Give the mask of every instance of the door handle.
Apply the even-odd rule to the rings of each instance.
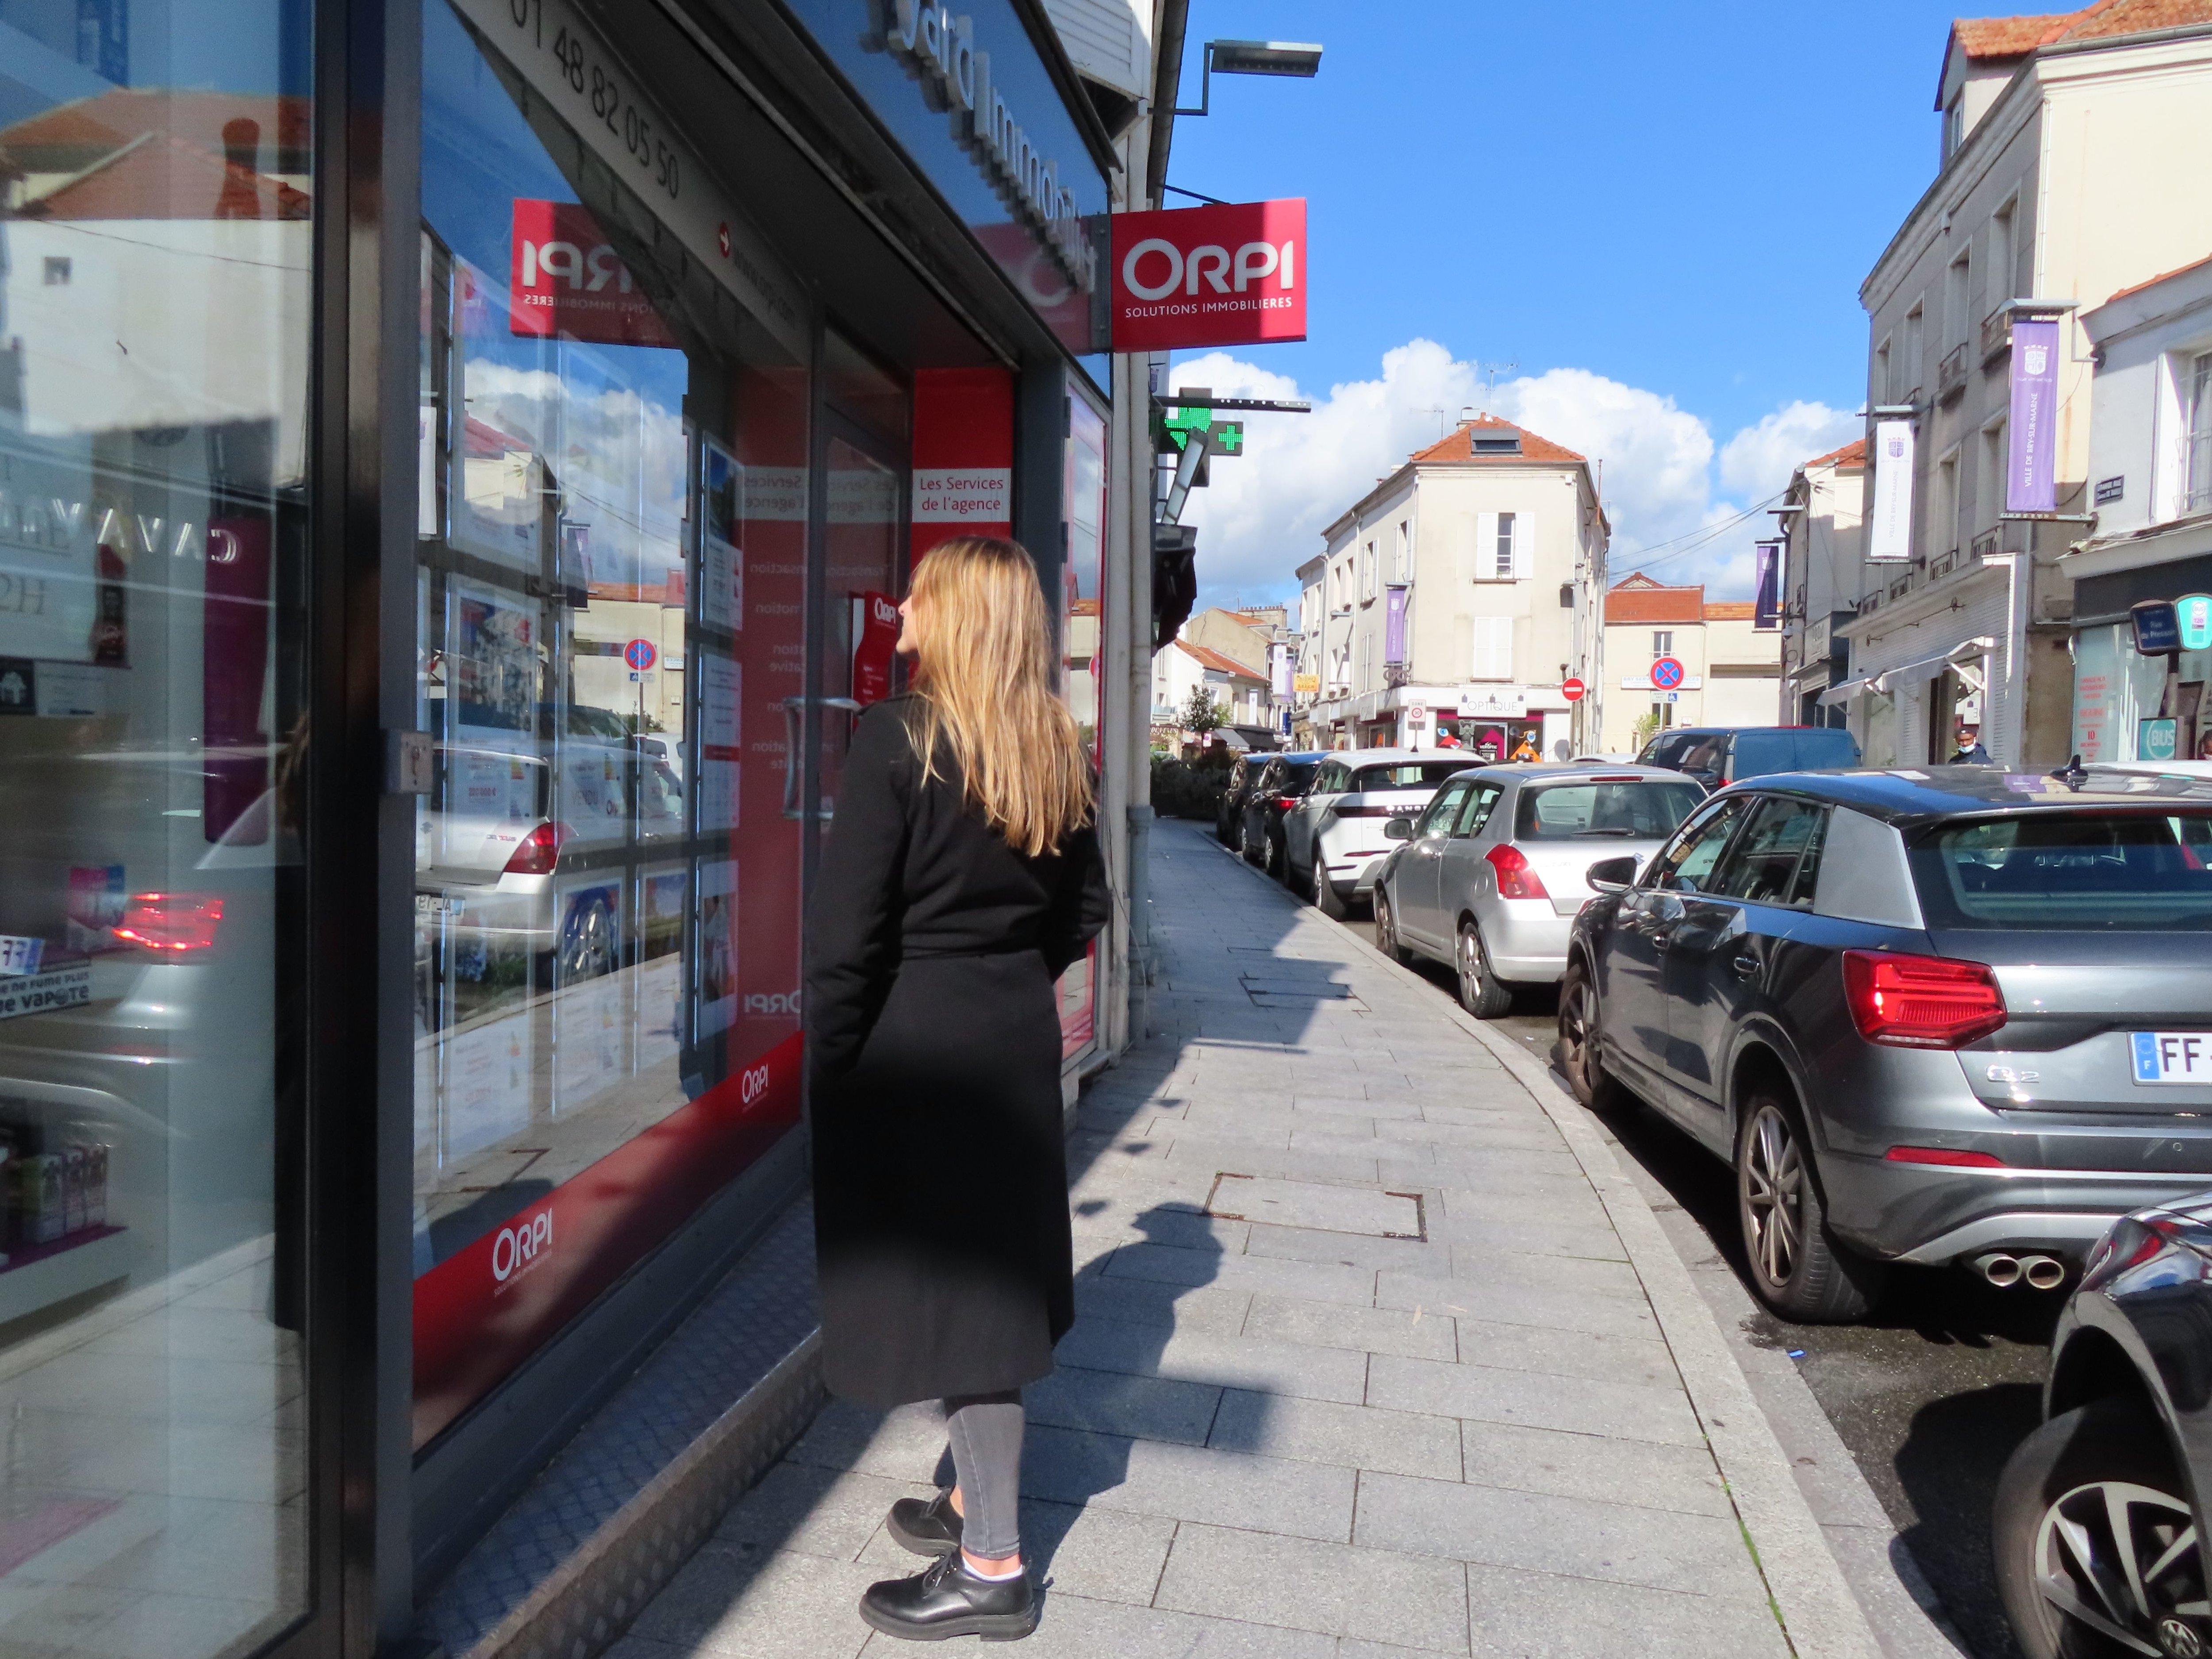
[[[1755,976],[1760,969],[1761,964],[1758,957],[1749,952],[1746,952],[1735,957],[1732,966],[1738,977],[1747,981]]]

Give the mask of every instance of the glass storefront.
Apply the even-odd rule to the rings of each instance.
[[[1108,442],[1105,421],[1084,397],[1069,393],[1065,490],[1067,559],[1064,568],[1060,625],[1063,657],[1062,692],[1089,747],[1094,767],[1103,763],[1101,690],[1103,681],[1102,590],[1106,534]],[[1082,1054],[1096,1042],[1099,944],[1095,940],[1062,976],[1059,988],[1064,1060]]]
[[[0,793],[11,818],[0,844],[0,1652],[195,1656],[242,1652],[270,1638],[308,1608],[301,1089],[307,528],[313,201],[309,7],[301,0],[0,1]]]
[[[803,356],[676,241],[662,210],[714,189],[700,167],[616,175],[532,75],[531,47],[435,0],[425,7],[416,721],[436,741],[436,782],[416,811],[415,1201],[416,1445],[438,1435],[796,1121],[802,831],[799,730],[807,690],[808,377]],[[889,470],[847,460],[834,445],[829,464],[832,551],[859,538],[869,589],[889,589],[897,501]],[[571,19],[553,61],[562,73],[604,50]]]

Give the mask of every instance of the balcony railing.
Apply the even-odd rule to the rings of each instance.
[[[2010,349],[2012,313],[2008,302],[2001,305],[1982,320],[1979,331],[1980,357],[1985,364]]]
[[[1939,365],[1936,398],[1938,404],[1949,402],[1962,393],[1965,388],[1968,346],[1963,342],[1942,357]]]

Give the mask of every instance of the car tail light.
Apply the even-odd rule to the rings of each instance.
[[[1545,899],[1550,897],[1540,878],[1519,848],[1507,844],[1492,848],[1484,856],[1495,870],[1498,890],[1501,897],[1522,899]]]
[[[1892,1146],[1885,1155],[1887,1161],[1960,1168],[2006,1168],[2002,1159],[1984,1152],[1944,1148],[1907,1146]]]
[[[1640,774],[1622,774],[1619,775],[1592,775],[1585,781],[1594,783],[1638,783],[1647,781]]]
[[[1857,1030],[1867,1040],[1886,1045],[1954,1049],[2001,1029],[2009,1017],[1992,969],[1979,963],[1908,954],[1845,951],[1843,961],[1846,1001]]]
[[[1300,798],[1294,795],[1284,794],[1277,796],[1275,804],[1279,810],[1288,811],[1297,805]]]
[[[205,894],[147,892],[129,896],[122,921],[111,930],[117,939],[167,954],[180,954],[211,949],[224,911],[222,897]]]
[[[504,866],[504,873],[537,876],[552,874],[556,868],[561,846],[576,832],[565,823],[548,822],[539,823],[525,837]]]

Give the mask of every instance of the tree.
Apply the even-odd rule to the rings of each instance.
[[[1210,690],[1204,684],[1194,687],[1179,716],[1182,726],[1202,741],[1223,724],[1221,708],[1215,701]]]
[[[1632,733],[1634,747],[1638,752],[1662,728],[1662,715],[1658,708],[1653,708],[1636,721]]]

